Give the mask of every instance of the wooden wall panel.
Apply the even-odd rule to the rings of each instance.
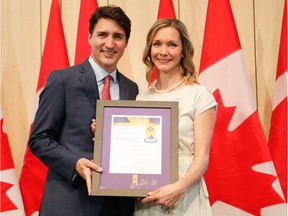
[[[34,104],[34,98],[37,79],[33,78],[38,76],[39,65],[41,53],[40,44],[40,2],[36,1],[31,2],[14,0],[1,0],[1,38],[1,62],[2,66],[1,71],[1,103],[6,129],[8,135],[15,166],[18,171],[22,168],[23,157],[26,147],[29,129],[29,123]]]
[[[206,13],[208,4],[208,0],[193,0],[195,1],[187,0],[182,0],[180,1],[179,10],[179,14],[180,14],[179,18],[186,26],[191,37],[192,42],[194,47],[194,61],[196,68],[198,74],[199,71],[200,61],[202,48],[202,44],[204,33],[205,24],[206,18]]]
[[[248,74],[249,78],[250,77],[252,89],[254,93],[255,99],[256,102],[256,96],[257,88],[256,84],[255,63],[255,54],[256,50],[254,49],[255,45],[254,40],[254,12],[253,1],[249,0],[231,0],[231,5],[239,37],[241,45]]]
[[[62,0],[62,20],[64,31],[66,42],[68,54],[70,65],[74,65],[75,53],[76,46],[76,42],[78,23],[78,16],[80,8],[80,4],[81,0],[72,0],[74,1],[68,0]],[[88,42],[88,29],[87,31],[87,44]]]
[[[5,118],[5,122],[17,172],[19,176],[22,165],[23,158],[27,143],[31,115],[34,116],[34,99],[46,33],[51,4],[51,0],[1,0],[1,37],[1,51],[0,55],[1,71],[1,97],[2,113]],[[253,89],[258,102],[259,114],[267,137],[269,129],[278,53],[280,32],[284,0],[231,0],[231,4],[242,47],[247,68]],[[142,92],[147,86],[145,75],[145,66],[142,62],[142,53],[145,45],[146,33],[157,18],[159,1],[151,0],[97,0],[99,6],[110,4],[120,5],[132,21],[132,29],[130,41],[125,53],[119,64],[119,70],[138,83]],[[194,59],[197,69],[199,68],[208,0],[173,0],[176,16],[185,23],[191,36],[195,49],[195,55]],[[72,66],[74,61],[76,38],[80,0],[61,0],[62,19],[70,63]]]
[[[257,87],[258,105],[259,115],[267,138],[269,131],[273,98],[277,64],[278,59],[278,55],[280,36],[280,31],[282,23],[283,10],[284,6],[284,0],[264,0],[255,0],[255,28],[256,48],[257,52],[255,69],[256,68],[257,83]]]
[[[44,48],[48,23],[50,12],[50,11],[52,0],[40,0],[40,12],[39,10],[40,15],[41,35],[41,55],[42,55]]]

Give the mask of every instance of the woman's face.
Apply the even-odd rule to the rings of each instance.
[[[180,68],[180,63],[182,56],[182,49],[183,51],[182,43],[179,32],[173,27],[165,27],[160,29],[156,32],[155,36],[152,41],[151,50],[151,54],[152,60],[159,72],[169,73],[178,72]]]

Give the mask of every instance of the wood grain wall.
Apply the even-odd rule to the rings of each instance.
[[[48,19],[50,10],[51,0],[1,0],[0,10],[1,44],[0,62],[1,72],[1,97],[2,115],[5,120],[5,129],[8,135],[16,170],[19,177],[27,144],[30,123],[34,113],[34,101],[36,88],[45,38]],[[284,0],[230,0],[232,7],[251,83],[258,106],[259,114],[266,136],[269,130],[278,53]],[[132,32],[128,47],[119,65],[120,70],[139,84],[141,91],[146,88],[145,67],[141,61],[146,34],[157,17],[159,0],[98,0],[98,6],[113,4],[122,7],[132,21]],[[195,58],[196,68],[199,68],[207,5],[209,0],[173,0],[176,16],[186,24],[195,47]],[[70,64],[73,65],[74,57],[80,0],[61,0],[62,19],[69,56]]]

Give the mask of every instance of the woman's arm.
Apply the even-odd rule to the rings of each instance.
[[[142,200],[143,203],[147,202],[152,201],[156,204],[164,205],[169,208],[173,208],[179,200],[181,196],[201,178],[207,169],[208,165],[209,159],[210,144],[214,128],[215,121],[216,117],[216,111],[215,107],[209,109],[195,117],[194,122],[194,129],[195,151],[195,157],[193,162],[188,169],[186,174],[180,179],[176,182],[162,187],[157,190],[150,192],[147,197]]]

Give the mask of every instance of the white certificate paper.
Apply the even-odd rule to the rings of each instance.
[[[112,115],[112,121],[110,151],[109,172],[112,173],[137,174],[161,174],[161,164],[162,158],[161,154],[162,150],[162,139],[161,141],[162,134],[161,130],[162,126],[162,116],[143,116],[121,115]]]

